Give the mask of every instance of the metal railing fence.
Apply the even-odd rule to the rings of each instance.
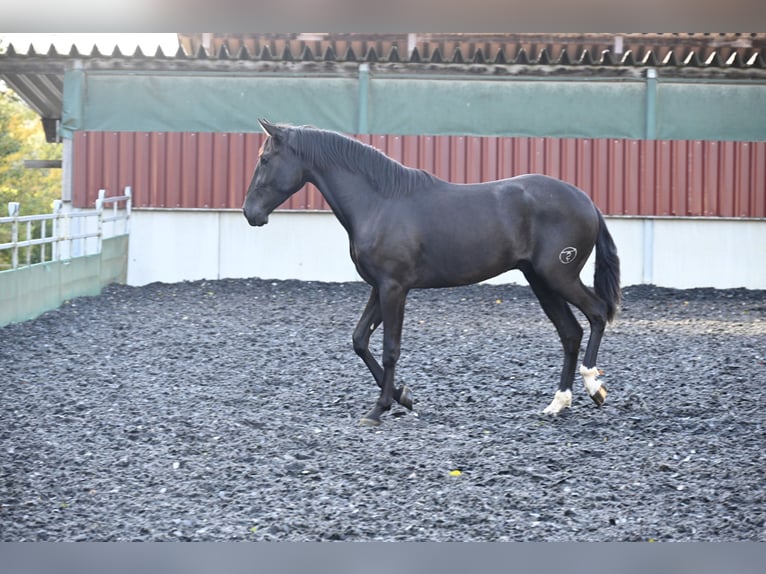
[[[102,238],[129,233],[130,218],[132,206],[132,187],[125,187],[123,195],[106,197],[106,190],[100,190],[93,209],[75,210],[65,209],[62,200],[54,200],[53,213],[19,216],[20,202],[8,202],[8,217],[0,217],[0,270],[15,269],[24,266],[51,261],[59,261],[86,255],[100,253]]]

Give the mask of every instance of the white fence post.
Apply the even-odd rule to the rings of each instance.
[[[11,243],[13,244],[12,249],[12,269],[16,269],[18,266],[18,217],[20,204],[17,202],[8,202],[8,212],[10,217],[14,218],[11,224]]]
[[[98,193],[98,198],[95,203],[95,207],[97,216],[97,223],[96,246],[96,253],[100,253],[102,247],[103,225],[103,211],[104,201],[106,194],[106,190],[100,189]]]
[[[127,197],[125,209],[126,210],[126,214],[124,226],[124,233],[129,235],[130,229],[130,220],[132,208],[132,186],[126,186],[123,194]]]
[[[54,200],[53,205],[53,211],[52,234],[53,242],[52,261],[61,261],[61,246],[60,244],[62,235],[60,227],[61,227],[62,206],[63,204],[62,200]]]
[[[44,218],[40,223],[40,238],[42,242],[47,236],[47,222]],[[41,243],[40,248],[40,263],[44,263],[46,260],[47,247],[47,243]]]
[[[28,220],[26,223],[26,241],[28,242],[33,239],[32,234],[33,236],[32,229],[32,221]],[[31,266],[32,256],[32,250],[31,246],[27,246],[26,253],[26,264]]]

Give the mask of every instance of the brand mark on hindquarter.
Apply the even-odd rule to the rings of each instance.
[[[559,259],[562,264],[567,264],[573,262],[577,256],[577,248],[569,246],[571,247],[566,247],[561,251],[559,255]]]

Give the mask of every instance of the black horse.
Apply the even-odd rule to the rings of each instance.
[[[371,295],[353,334],[353,348],[370,370],[381,391],[373,408],[361,419],[362,424],[376,425],[395,400],[411,410],[412,396],[408,386],[394,386],[395,367],[399,356],[406,297],[410,289],[458,286],[483,281],[511,269],[520,269],[558,332],[564,348],[564,362],[558,389],[545,413],[555,414],[571,404],[571,393],[583,331],[568,303],[583,311],[590,325],[590,336],[580,370],[588,393],[599,406],[605,401],[606,389],[597,379],[596,356],[606,324],[614,318],[620,302],[619,258],[601,213],[586,194],[574,186],[548,176],[532,174],[481,184],[450,184],[422,170],[405,167],[374,148],[344,135],[315,128],[273,124],[259,119],[267,134],[242,208],[250,226],[264,226],[271,212],[309,181],[318,188],[349,235],[351,257],[361,277],[372,286]],[[382,367],[371,354],[367,343],[380,323],[384,325]],[[594,290],[584,285],[578,276],[595,245],[596,250]]]

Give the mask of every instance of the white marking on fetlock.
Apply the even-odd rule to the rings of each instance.
[[[597,380],[598,370],[595,366],[589,369],[582,365],[580,369],[580,372],[584,380],[584,384],[589,396],[593,397],[597,393],[598,393],[602,386],[602,382]]]
[[[572,396],[571,390],[567,390],[565,391],[556,391],[553,399],[549,406],[544,409],[543,414],[557,414],[564,408],[568,408],[571,406]]]

